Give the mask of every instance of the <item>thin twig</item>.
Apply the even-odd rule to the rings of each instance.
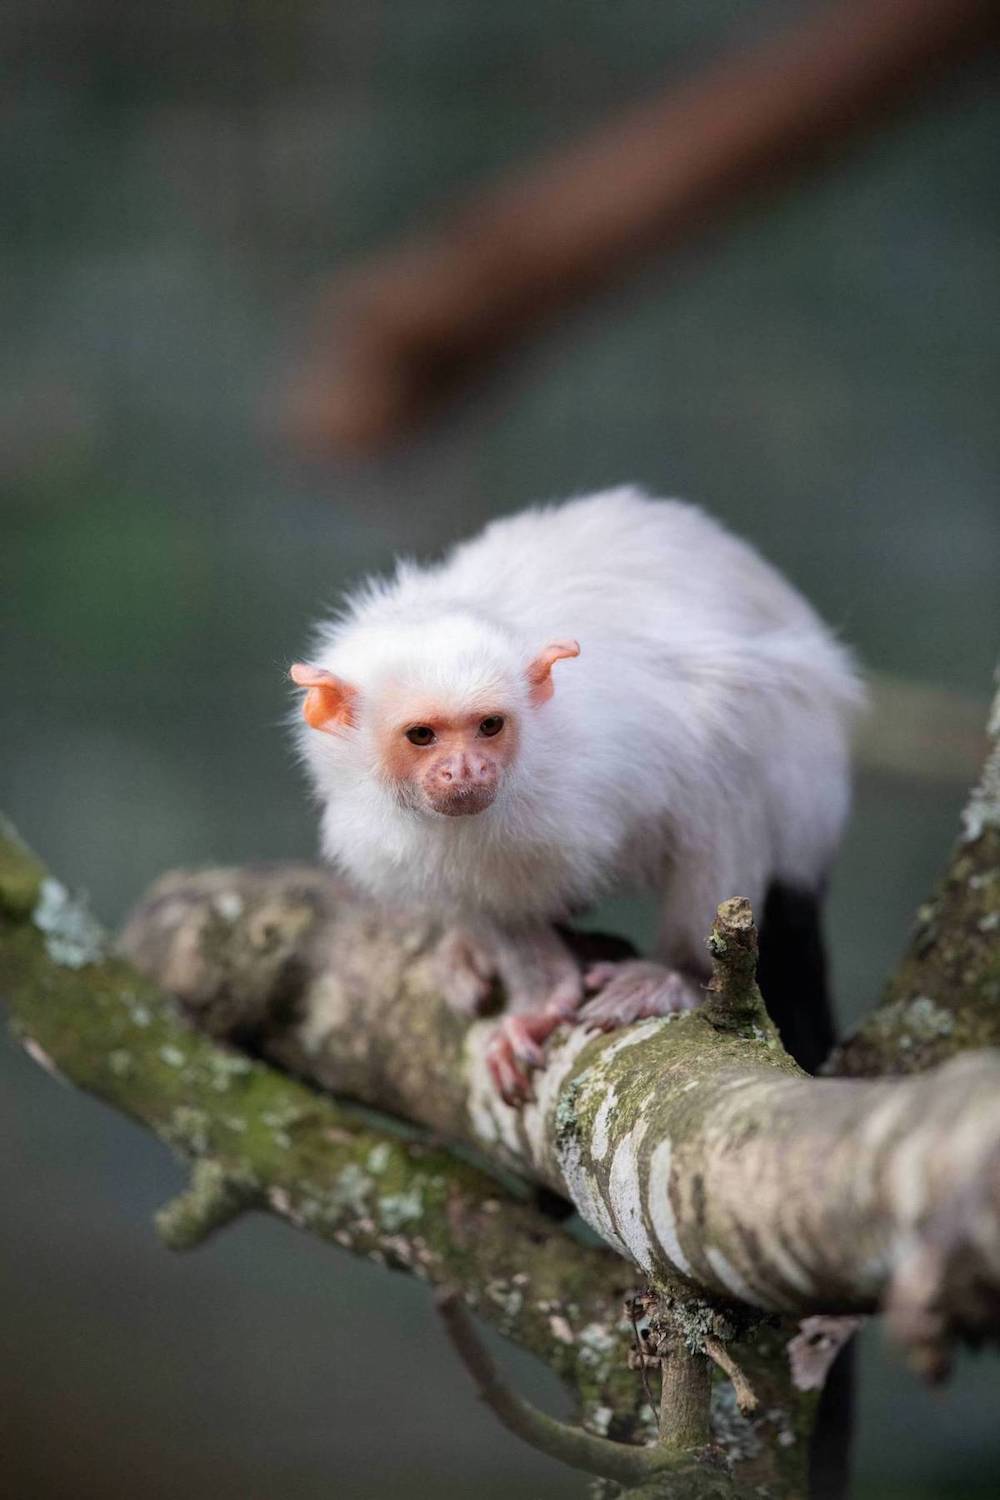
[[[729,1378],[733,1386],[739,1411],[746,1417],[757,1410],[759,1404],[758,1399],[745,1373],[729,1353],[723,1343],[713,1336],[706,1336],[702,1341],[703,1350]]]
[[[436,1293],[436,1304],[449,1338],[480,1396],[506,1428],[534,1448],[575,1468],[622,1483],[634,1483],[668,1466],[657,1450],[633,1448],[596,1436],[547,1416],[515,1393],[504,1382],[478,1336],[459,1294],[450,1288]]]

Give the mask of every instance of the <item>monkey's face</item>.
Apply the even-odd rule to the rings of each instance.
[[[429,704],[416,706],[404,719],[381,725],[377,736],[382,773],[400,788],[410,805],[436,815],[465,816],[481,813],[493,804],[506,773],[515,761],[518,738],[516,720],[510,712],[487,704],[466,713],[445,713]]]
[[[576,641],[551,642],[524,666],[514,656],[508,674],[502,668],[484,676],[480,662],[478,685],[449,681],[441,660],[432,662],[445,686],[441,689],[399,673],[364,689],[320,666],[297,662],[290,670],[291,679],[306,692],[301,711],[310,728],[362,746],[370,772],[393,788],[404,805],[435,816],[466,816],[482,813],[493,804],[519,753],[518,713],[534,713],[553,696],[552,667],[558,661],[580,654]]]

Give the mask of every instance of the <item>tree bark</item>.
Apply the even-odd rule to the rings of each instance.
[[[746,956],[753,934],[746,903],[726,903],[714,934],[718,990],[695,1012],[601,1036],[568,1027],[554,1043],[534,1101],[518,1111],[502,1103],[491,1082],[484,1057],[492,1022],[468,1023],[451,1013],[435,990],[433,927],[379,915],[348,897],[321,871],[213,871],[161,881],[125,930],[123,945],[141,968],[158,976],[212,1033],[246,1038],[269,1059],[317,1084],[410,1119],[568,1197],[592,1229],[651,1278],[683,1285],[694,1298],[728,1298],[756,1308],[801,1314],[869,1312],[878,1306],[927,1228],[942,1213],[955,1214],[954,1194],[985,1184],[1000,1140],[1000,1054],[991,1051],[961,1057],[919,1078],[873,1081],[807,1078],[783,1053],[758,997]],[[268,952],[274,983],[258,983],[250,1017],[231,1004],[247,967],[262,979],[261,948]],[[979,1203],[996,1237],[978,1269],[989,1279],[1000,1243],[997,1200]]]
[[[960,835],[938,888],[919,909],[910,945],[888,985],[884,999],[831,1059],[828,1071],[846,1076],[867,1077],[920,1072],[963,1050],[1000,1045],[1000,689],[994,699],[987,726],[988,748],[982,774],[964,809]]]

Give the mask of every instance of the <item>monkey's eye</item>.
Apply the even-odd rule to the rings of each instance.
[[[424,725],[418,725],[406,731],[406,737],[414,746],[423,747],[434,744],[436,737],[430,726]]]
[[[486,737],[492,737],[498,734],[504,727],[504,718],[499,715],[491,715],[483,719],[479,726],[479,732]]]

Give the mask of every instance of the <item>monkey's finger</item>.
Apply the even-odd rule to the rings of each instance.
[[[581,1009],[580,1020],[586,1029],[607,1031],[659,1012],[646,1009],[651,999],[649,988],[620,975],[617,980],[606,987],[601,994],[587,1002]]]
[[[599,990],[614,979],[619,969],[619,965],[609,961],[600,961],[589,966],[584,974],[584,986],[588,992]]]
[[[501,1024],[503,1034],[517,1061],[530,1068],[541,1068],[544,1064],[544,1053],[532,1036],[525,1021],[519,1017],[508,1017]]]
[[[583,1000],[584,993],[579,973],[575,973],[564,977],[554,988],[545,1006],[545,1013],[560,1022],[572,1019],[576,1014]]]
[[[528,1076],[517,1067],[506,1039],[497,1037],[490,1045],[487,1051],[487,1062],[494,1084],[506,1104],[512,1107],[518,1107],[533,1096]]]

